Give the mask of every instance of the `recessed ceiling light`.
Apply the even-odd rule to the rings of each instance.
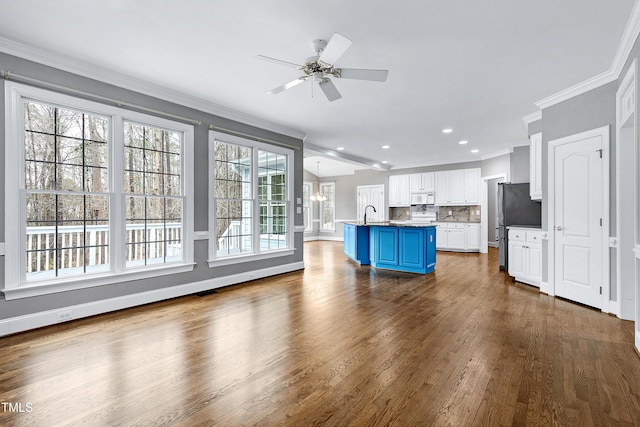
[[[464,145],[468,143],[468,141],[466,140],[463,140],[459,141],[460,146],[461,145]]]
[[[389,162],[385,160],[386,161],[382,161],[381,163],[386,164]]]
[[[470,151],[473,153],[477,153],[480,151],[478,149],[474,149]]]
[[[390,147],[389,145],[384,145],[380,148],[387,149],[391,148]]]
[[[339,151],[342,151],[346,148],[342,147],[337,147],[338,152]]]
[[[441,131],[446,134],[453,132],[451,131],[454,131],[450,128],[446,128]]]

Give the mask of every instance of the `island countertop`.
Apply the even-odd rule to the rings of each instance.
[[[435,227],[434,223],[421,222],[401,221],[367,221],[366,225],[363,221],[344,221],[344,224],[349,224],[357,226],[385,227]]]

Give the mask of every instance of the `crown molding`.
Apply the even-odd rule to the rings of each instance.
[[[534,122],[542,119],[542,112],[543,111],[539,110],[535,112],[530,114],[523,117],[523,120],[526,126]]]
[[[612,64],[609,70],[541,100],[535,103],[538,108],[544,109],[589,91],[618,79],[636,41],[640,32],[640,2],[636,0],[619,44]]]
[[[541,110],[552,106],[582,94],[616,80],[617,76],[610,70],[589,79],[539,101],[534,104]]]
[[[631,13],[621,40],[618,46],[611,69],[618,79],[622,72],[624,66],[640,33],[640,2],[636,0]]]
[[[219,105],[201,98],[192,96],[92,64],[30,45],[17,42],[0,35],[0,51],[18,57],[88,78],[170,102],[186,107],[273,132],[303,140],[305,133],[296,129]]]
[[[513,151],[513,147],[509,147],[509,148],[501,150],[481,156],[480,159],[484,161],[493,158],[508,154],[511,154]]]

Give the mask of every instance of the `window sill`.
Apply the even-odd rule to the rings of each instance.
[[[271,251],[267,253],[255,254],[250,254],[233,256],[210,260],[208,262],[210,268],[220,266],[236,264],[260,260],[280,257],[293,255],[295,253],[295,249],[288,248],[283,250]]]
[[[130,281],[156,277],[192,271],[196,263],[181,263],[179,264],[165,265],[141,268],[136,270],[130,270],[120,273],[107,273],[90,277],[82,276],[77,276],[61,279],[24,284],[18,287],[0,289],[5,296],[5,300],[11,300],[51,294],[113,284]]]

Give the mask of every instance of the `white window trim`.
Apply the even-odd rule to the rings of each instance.
[[[1,290],[7,300],[85,288],[173,274],[193,270],[194,263],[193,242],[194,234],[193,179],[193,161],[194,131],[193,126],[94,102],[38,88],[11,82],[5,82],[5,244],[18,249],[9,251],[5,255],[5,286]],[[121,215],[110,215],[110,248],[111,260],[109,272],[29,282],[23,281],[22,254],[26,252],[23,232],[26,226],[26,215],[24,203],[11,203],[24,198],[24,128],[23,103],[27,99],[90,113],[110,117],[111,123],[110,133],[112,137],[108,149],[109,156],[111,213],[117,212]],[[122,174],[114,172],[116,164],[122,164],[123,153],[124,121],[132,121],[182,133],[184,138],[181,153],[183,205],[183,261],[151,265],[133,269],[124,269],[124,192],[114,192],[113,189],[122,187]]]
[[[294,154],[293,150],[240,137],[210,130],[209,135],[209,191],[214,188],[215,172],[215,142],[217,141],[244,146],[252,148],[254,161],[257,157],[257,150],[263,150],[287,156],[286,177],[287,188],[286,192],[287,210],[287,248],[275,249],[263,252],[256,252],[260,242],[254,243],[254,251],[250,253],[221,257],[217,258],[215,237],[217,234],[215,229],[216,219],[216,210],[214,204],[215,199],[209,193],[209,244],[208,249],[209,257],[208,261],[209,267],[221,266],[292,255],[295,253],[294,242]],[[252,196],[255,207],[257,203],[257,169],[252,166]],[[253,237],[260,234],[258,221],[259,211],[254,208]]]
[[[333,202],[333,228],[329,229],[330,228],[324,228],[324,201],[320,202],[319,213],[320,228],[319,229],[320,232],[326,232],[331,233],[336,231],[336,220],[335,216],[336,200],[335,201],[336,195],[336,188],[335,181],[327,181],[323,182],[320,182],[318,192],[323,195],[322,188],[324,186],[333,186],[334,189],[333,194],[334,199]]]

